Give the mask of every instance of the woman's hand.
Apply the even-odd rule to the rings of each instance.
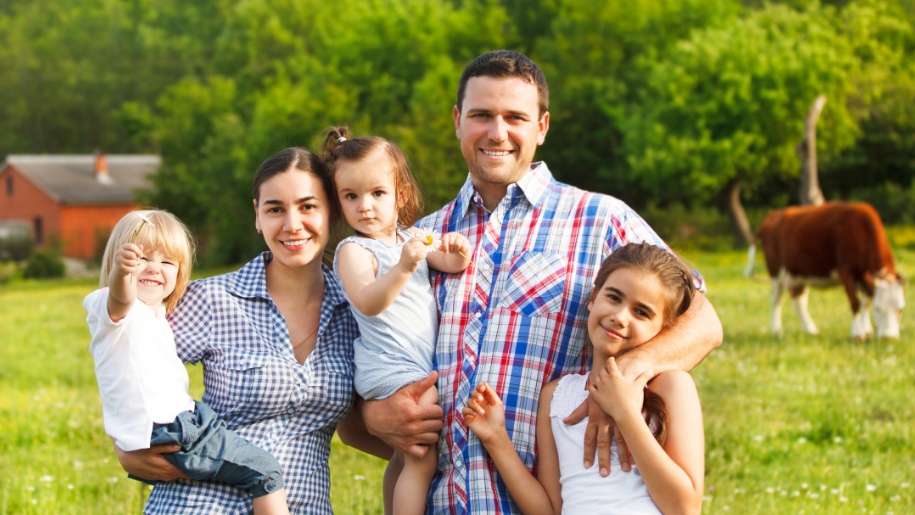
[[[182,449],[177,445],[159,445],[133,451],[125,451],[114,445],[118,460],[123,469],[134,476],[150,480],[171,481],[175,479],[191,479],[165,458],[163,454],[176,452]]]
[[[639,375],[634,381],[630,381],[623,376],[614,358],[610,357],[604,366],[591,375],[591,380],[589,384],[589,392],[599,405],[601,409],[616,420],[635,414],[641,414],[644,397],[644,388],[653,375],[653,371],[647,371]]]
[[[496,393],[485,381],[476,387],[461,412],[468,426],[484,445],[500,436],[507,436],[505,425],[505,412],[503,403]]]

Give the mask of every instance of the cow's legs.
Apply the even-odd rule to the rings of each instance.
[[[851,332],[851,337],[860,340],[866,340],[869,331],[872,331],[870,317],[869,309],[863,307],[858,297],[856,282],[854,278],[849,270],[844,270],[839,273],[841,281],[846,292],[853,314],[853,318]],[[871,299],[866,295],[864,295],[866,306],[870,305]]]
[[[803,327],[806,332],[812,335],[817,335],[819,332],[817,327],[809,313],[808,308],[808,301],[810,288],[806,286],[793,288],[789,291],[793,299],[794,305]]]
[[[771,331],[773,335],[782,336],[782,329],[781,315],[782,303],[783,283],[782,279],[784,275],[784,270],[783,270],[778,277],[772,279],[772,312]]]
[[[859,311],[854,315],[853,319],[851,335],[854,338],[862,340],[866,340],[869,335],[873,333],[873,328],[871,322],[870,307],[873,300],[865,295],[863,305],[859,306]]]

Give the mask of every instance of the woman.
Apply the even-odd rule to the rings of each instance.
[[[186,362],[203,362],[205,393],[203,398],[239,435],[274,454],[283,468],[290,513],[331,513],[328,459],[331,437],[339,422],[343,441],[384,458],[392,451],[366,433],[356,415],[346,417],[353,402],[353,342],[359,331],[332,271],[321,263],[331,228],[339,216],[331,197],[332,185],[326,164],[316,155],[305,148],[288,148],[269,157],[256,171],[253,189],[257,231],[262,233],[269,249],[236,272],[192,282],[171,320],[179,356]],[[183,478],[160,454],[177,448],[160,447],[127,453],[117,449],[120,465],[135,476],[166,481],[153,488],[144,513],[250,513],[252,501],[241,491],[224,484],[170,479]]]

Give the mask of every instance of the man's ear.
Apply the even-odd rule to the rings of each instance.
[[[538,136],[538,146],[543,144],[545,140],[546,135],[549,129],[549,112],[545,112],[538,122],[539,129]]]
[[[453,116],[455,128],[456,137],[460,140],[460,120],[461,114],[459,109],[456,104],[453,108]]]

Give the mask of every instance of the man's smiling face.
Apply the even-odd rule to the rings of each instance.
[[[529,171],[537,146],[543,143],[549,126],[549,112],[539,116],[539,96],[537,87],[519,78],[498,78],[479,76],[468,80],[461,110],[455,105],[454,114],[456,134],[460,141],[463,155],[468,164],[474,185],[486,199],[486,190],[501,190],[501,196],[508,185],[517,182]]]

